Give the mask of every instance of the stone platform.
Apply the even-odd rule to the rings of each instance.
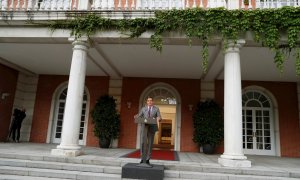
[[[163,180],[164,176],[164,166],[162,165],[158,165],[152,164],[151,163],[152,167],[146,167],[136,166],[140,164],[136,163],[126,163],[122,168],[122,178],[140,179],[155,180]]]

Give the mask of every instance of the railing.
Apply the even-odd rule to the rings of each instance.
[[[110,0],[106,1],[106,0],[103,1],[99,0],[93,0],[92,10],[97,10],[115,9],[122,10],[161,10],[178,9],[182,9],[198,7],[206,8],[225,7],[226,7],[226,1],[224,0],[122,0],[115,0],[117,1]]]
[[[26,0],[0,0],[0,10],[5,11],[57,11],[80,10],[92,10],[96,11],[101,10],[158,10],[181,9],[192,8],[196,7],[205,8],[213,8],[220,7],[229,8],[225,0],[90,0]],[[280,8],[284,6],[291,6],[296,7],[300,6],[300,0],[246,0],[249,2],[246,6],[244,0],[240,0],[238,7],[242,9],[254,9],[261,8],[259,9],[272,8]],[[82,8],[82,4],[86,4]]]
[[[226,0],[92,0],[91,4],[85,9],[80,10],[157,10],[162,9],[160,10],[177,9],[183,9],[196,7],[209,8],[222,7],[226,7]],[[47,11],[70,10],[78,10],[79,4],[79,0],[0,0],[0,10],[7,11]],[[87,2],[89,0],[81,0]]]
[[[74,0],[0,0],[0,9],[6,11],[10,11],[8,10],[15,11],[38,11],[42,10],[46,11],[65,10],[75,10],[77,6],[76,1]]]
[[[241,6],[242,9],[265,9],[276,8],[280,8],[286,6],[299,7],[300,5],[300,0],[252,0],[254,1],[250,0],[248,1],[248,5],[244,5],[247,3],[245,1],[241,1],[243,2]]]

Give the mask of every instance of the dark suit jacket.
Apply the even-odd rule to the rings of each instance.
[[[148,117],[148,106],[144,106],[140,111],[138,115],[138,117],[145,118],[154,118],[156,119],[157,117],[161,118],[161,116],[159,108],[155,106],[152,106],[151,110],[150,117]],[[153,130],[156,131],[158,130],[158,128],[157,124],[153,125],[149,125],[152,126]]]
[[[15,128],[20,128],[22,123],[22,122],[26,116],[26,113],[18,109],[15,109],[14,112],[14,118],[12,124],[13,122],[12,126]]]

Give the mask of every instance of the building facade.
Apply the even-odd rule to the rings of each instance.
[[[199,146],[193,142],[193,123],[192,116],[198,101],[208,99],[215,99],[224,109],[224,118],[225,138],[221,145],[217,147],[217,153],[222,154],[218,161],[225,166],[251,166],[251,162],[247,160],[246,154],[294,157],[300,157],[300,140],[299,101],[300,84],[294,69],[295,58],[291,56],[285,64],[286,68],[283,74],[279,73],[273,63],[273,52],[257,44],[250,38],[241,39],[234,43],[229,43],[224,51],[221,38],[214,38],[209,45],[209,59],[208,72],[204,73],[201,68],[201,42],[195,40],[191,47],[186,44],[187,38],[176,33],[166,35],[166,41],[162,53],[157,52],[149,47],[148,42],[152,32],[146,32],[138,39],[129,39],[114,30],[97,33],[89,39],[85,38],[75,39],[71,37],[69,30],[57,30],[53,32],[44,27],[33,27],[26,24],[27,20],[48,20],[67,19],[65,11],[76,12],[77,10],[100,11],[115,10],[114,16],[124,18],[129,11],[132,17],[139,16],[134,10],[145,10],[143,17],[150,17],[153,12],[148,10],[197,7],[225,7],[231,9],[259,7],[274,7],[279,8],[283,5],[299,6],[299,1],[292,1],[276,3],[267,1],[259,2],[251,1],[248,7],[237,1],[171,1],[81,1],[39,1],[1,0],[2,16],[0,20],[0,60],[1,126],[0,141],[7,140],[13,109],[23,107],[27,108],[27,116],[23,123],[21,133],[21,141],[41,143],[58,143],[57,149],[52,149],[52,154],[77,156],[81,153],[81,146],[99,146],[98,140],[93,133],[93,125],[90,113],[99,97],[105,93],[115,97],[120,114],[121,124],[120,136],[112,145],[121,148],[139,148],[140,126],[134,123],[133,117],[144,104],[147,96],[151,95],[161,110],[163,119],[155,139],[155,147],[185,152],[199,152]]]

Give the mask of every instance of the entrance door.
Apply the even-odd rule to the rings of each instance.
[[[170,119],[163,119],[161,123],[160,121],[159,132],[160,135],[158,139],[158,144],[164,145],[168,145],[168,146],[172,145],[172,120]]]
[[[159,107],[161,114],[163,120],[160,122],[158,131],[155,134],[153,147],[155,148],[166,149],[174,149],[176,124],[176,98],[168,89],[161,87],[154,89],[148,93],[146,97],[151,96],[149,97],[153,97],[154,105],[158,107]]]
[[[176,123],[175,119],[176,115],[176,106],[170,105],[159,105],[160,111],[161,111],[161,115],[163,119],[159,124],[159,128],[154,138],[154,143],[153,147],[155,148],[166,149],[174,149],[175,135],[175,128]]]
[[[67,88],[63,90],[63,91],[60,95],[56,106],[54,120],[54,125],[53,130],[54,128],[52,142],[55,143],[59,143],[61,142],[61,138],[63,122],[64,113],[66,100],[67,92]],[[80,126],[79,139],[79,145],[84,145],[84,137],[86,129],[86,120],[87,97],[86,92],[84,92],[82,109]]]
[[[243,96],[243,113],[242,111],[243,119],[243,142],[244,154],[270,155],[275,155],[275,151],[274,128],[273,119],[270,102],[266,96],[259,92],[253,91],[249,91],[251,92],[246,92]]]

